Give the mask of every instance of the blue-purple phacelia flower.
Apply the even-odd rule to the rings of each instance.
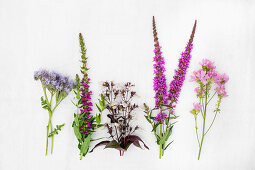
[[[54,72],[50,72],[44,69],[37,71],[34,72],[34,79],[36,80],[40,80],[43,86],[48,89],[52,92],[57,92],[65,97],[65,95],[66,97],[69,93],[73,88],[75,86],[75,82],[72,80],[71,80],[66,76],[62,76],[61,74]]]

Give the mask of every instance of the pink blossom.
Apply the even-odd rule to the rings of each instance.
[[[225,90],[225,86],[223,85],[221,85],[216,88],[217,93],[223,97],[228,97],[228,96]]]
[[[207,84],[207,79],[210,78],[206,72],[207,71],[203,71],[201,68],[200,70],[196,71],[193,72],[193,75],[191,75],[191,79],[190,80],[191,82],[197,79],[199,79],[204,85]]]
[[[210,69],[215,69],[216,67],[215,68],[214,63],[207,59],[203,59],[201,63],[200,61],[200,65],[206,67]]]
[[[199,94],[199,88],[197,87],[193,90],[198,94]]]
[[[198,103],[193,103],[194,108],[197,112],[198,111],[202,108],[202,105]]]
[[[192,82],[195,81],[197,77],[196,78],[196,74],[195,70],[191,76],[190,75],[190,80],[188,81]]]
[[[222,75],[218,74],[215,78],[214,76],[214,82],[220,86],[221,85],[226,83],[227,81],[228,83],[229,77],[229,76],[224,73]]]

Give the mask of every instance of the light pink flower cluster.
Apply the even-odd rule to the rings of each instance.
[[[203,59],[201,63],[199,64],[203,67],[200,70],[196,71],[195,70],[191,76],[190,82],[195,81],[198,83],[203,85],[203,89],[201,89],[201,86],[195,88],[195,92],[198,94],[203,93],[201,92],[205,91],[205,87],[204,87],[206,84],[214,82],[217,86],[215,89],[218,95],[219,95],[222,97],[226,97],[228,96],[226,91],[225,90],[225,84],[229,79],[228,75],[224,74],[220,74],[215,70],[216,68],[214,65],[214,63],[207,59]]]

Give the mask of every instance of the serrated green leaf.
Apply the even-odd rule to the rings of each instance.
[[[56,129],[55,127],[54,130],[47,136],[49,137],[53,137],[51,136],[57,135],[60,133],[58,132],[62,130],[60,129],[66,124],[62,124],[60,125],[56,125]]]

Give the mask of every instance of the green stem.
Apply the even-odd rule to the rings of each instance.
[[[51,154],[53,153],[53,137],[54,135],[51,136]],[[50,119],[50,129],[52,134],[52,123]],[[50,118],[51,119],[51,118]]]
[[[46,128],[47,132],[46,139],[46,154],[45,154],[47,157],[48,145],[48,141],[49,129],[49,125],[47,125]]]
[[[213,124],[216,118],[218,112],[215,113],[215,114],[212,122],[207,130],[204,135],[206,135],[209,131]]]
[[[159,159],[161,159],[162,153],[162,144],[160,144],[160,152]],[[162,124],[160,124],[160,140],[162,136]]]
[[[52,111],[53,113],[57,107],[61,102],[63,99],[61,99],[58,103],[57,102],[55,106]]]
[[[215,95],[217,92],[217,90],[209,100],[206,105],[210,104],[209,103]]]
[[[197,126],[197,115],[194,115],[195,121],[195,126],[197,139],[199,147],[200,147],[200,143],[198,135]]]
[[[204,110],[203,123],[203,127],[202,136],[201,143],[199,147],[198,161],[200,158],[200,156],[202,147],[205,134],[204,132],[205,130],[205,124],[206,116],[207,102],[207,96],[208,98],[207,90],[207,86],[206,84],[205,98]]]
[[[165,141],[162,145],[162,157],[164,154],[165,143]]]

